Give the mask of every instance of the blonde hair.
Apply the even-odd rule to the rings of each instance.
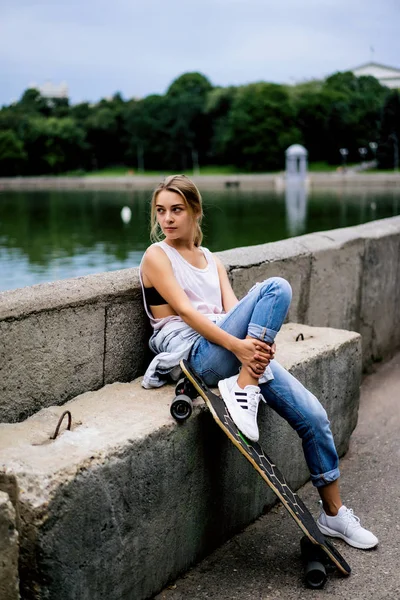
[[[194,246],[200,246],[203,238],[203,234],[201,228],[201,222],[203,217],[202,202],[201,194],[195,184],[189,178],[184,175],[171,175],[158,185],[153,194],[151,202],[151,225],[150,238],[152,242],[162,241],[163,235],[157,219],[156,206],[156,201],[159,193],[163,190],[171,191],[180,195],[193,217],[195,223]],[[196,214],[196,220],[194,217]]]

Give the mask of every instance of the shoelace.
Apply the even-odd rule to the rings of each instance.
[[[260,401],[266,402],[262,394],[258,391],[254,389],[248,392],[248,411],[254,415],[256,414],[258,409],[258,405]]]
[[[341,516],[346,519],[347,519],[347,527],[351,525],[356,526],[356,527],[361,526],[360,522],[360,518],[355,515],[353,509],[350,509],[346,507],[346,511]],[[322,500],[319,500],[318,503],[322,511],[323,505]]]
[[[343,515],[348,521],[348,525],[359,526],[360,524],[360,518],[355,515],[353,509],[346,508],[346,511],[344,515]]]

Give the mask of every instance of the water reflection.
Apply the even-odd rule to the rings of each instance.
[[[121,210],[121,218],[123,222],[123,223],[128,224],[130,223],[132,217],[132,213],[131,209],[127,206],[124,206]]]
[[[48,191],[44,192],[0,192],[0,291],[48,281],[138,265],[143,252],[149,244],[149,220],[151,191]],[[302,186],[288,186],[284,192],[264,191],[243,192],[238,189],[203,192],[204,208],[204,244],[214,251],[275,241],[304,233],[354,225],[372,220],[400,214],[400,191],[393,190],[373,191],[369,190],[350,192],[339,189],[324,193],[310,193]]]
[[[287,228],[291,237],[300,235],[305,232],[306,228],[307,210],[307,203],[308,195],[306,182],[300,181],[287,180],[285,190],[285,202],[286,208]]]

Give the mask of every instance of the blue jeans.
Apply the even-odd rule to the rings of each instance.
[[[305,457],[314,486],[320,487],[337,479],[340,475],[338,467],[339,461],[326,412],[316,397],[274,359],[270,364],[273,379],[259,386],[268,405],[287,421],[301,438]],[[238,338],[243,339],[248,335],[266,342],[272,343],[281,327],[288,311],[292,294],[290,284],[282,278],[274,277],[255,285],[243,299],[232,309],[227,314],[218,326]],[[240,363],[235,355],[221,346],[212,343],[202,337],[194,343],[189,358],[190,363],[209,386],[214,386],[221,380],[238,373]]]

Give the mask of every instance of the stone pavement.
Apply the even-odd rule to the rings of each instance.
[[[339,541],[334,542],[353,568],[349,579],[336,574],[330,575],[324,590],[310,590],[304,587],[299,547],[301,533],[281,504],[277,506],[204,560],[196,567],[158,594],[153,600],[197,600],[211,598],[217,600],[309,600],[339,599],[344,600],[400,600],[400,523],[398,519],[400,482],[400,353],[390,361],[376,368],[375,372],[364,379],[361,390],[361,401],[358,425],[352,437],[349,451],[341,462],[343,500],[380,539],[379,548],[369,551],[356,550]],[[318,515],[317,494],[309,482],[298,492],[314,514]]]

